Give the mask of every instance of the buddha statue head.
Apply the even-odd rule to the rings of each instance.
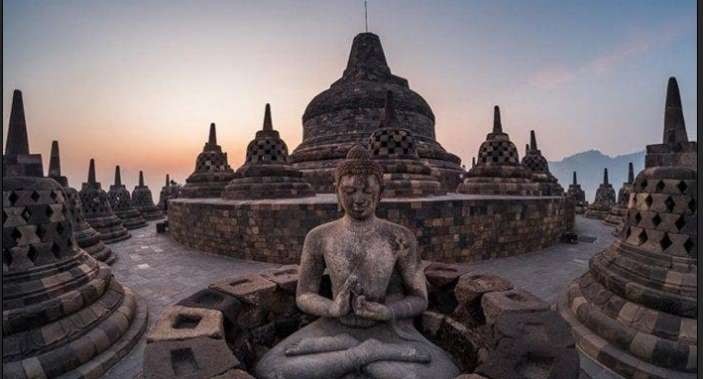
[[[338,202],[348,216],[356,220],[366,220],[373,216],[380,200],[383,186],[383,169],[378,163],[371,159],[371,153],[361,145],[355,145],[347,154],[346,159],[337,166],[335,174],[335,184]]]

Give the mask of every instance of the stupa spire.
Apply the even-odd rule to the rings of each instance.
[[[268,102],[265,107],[265,112],[262,130],[267,131],[273,131],[271,112],[270,104]]]
[[[495,105],[497,106],[494,106],[494,113],[493,128],[493,132],[494,134],[503,133],[499,106]]]
[[[684,142],[688,142],[688,138],[683,115],[679,89],[677,82],[675,77],[670,77],[668,82],[667,89],[665,112],[664,129],[663,142],[667,144],[672,144]]]
[[[88,179],[87,183],[90,185],[96,184],[96,183],[95,162],[93,158],[90,159],[89,168]]]
[[[476,158],[474,157],[472,157],[472,168],[476,166]]]
[[[627,182],[628,184],[632,184],[634,181],[634,174],[633,163],[631,162],[629,162],[628,167],[628,178]]]
[[[115,186],[120,186],[122,185],[121,181],[121,177],[120,166],[118,165],[116,165],[115,169],[114,182]]]
[[[139,186],[141,187],[145,186],[144,185],[143,170],[142,172],[140,169],[139,174]]]
[[[60,177],[61,175],[60,161],[58,141],[54,140],[52,142],[50,156],[49,168],[48,175],[50,177]]]
[[[536,137],[534,130],[531,130],[530,133],[530,150],[537,150],[537,146]]]
[[[530,148],[529,144],[525,144],[525,155],[527,155],[529,153],[530,149]]]
[[[606,168],[604,168],[603,180],[603,184],[607,185],[608,183],[609,185],[608,174],[608,169]]]
[[[383,119],[381,123],[381,128],[387,128],[395,126],[397,119],[393,97],[393,93],[390,90],[386,92]]]
[[[208,145],[213,145],[211,146],[217,145],[216,132],[216,127],[214,122],[210,124],[209,135],[208,141]]]
[[[11,109],[9,125],[6,144],[5,155],[29,155],[29,150],[27,128],[25,118],[22,95],[21,91],[16,89],[13,93],[12,105]]]
[[[166,174],[166,178],[165,185],[168,186],[169,186],[170,182],[170,178],[169,174]]]
[[[576,171],[573,171],[573,185],[577,185],[578,184],[577,181],[577,175]]]

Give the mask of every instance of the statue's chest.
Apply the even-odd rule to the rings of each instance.
[[[377,235],[367,235],[341,234],[330,243],[325,250],[325,259],[333,281],[342,283],[349,275],[354,274],[358,277],[360,283],[364,284],[365,289],[371,293],[377,294],[385,290],[396,263],[396,255],[389,241]]]

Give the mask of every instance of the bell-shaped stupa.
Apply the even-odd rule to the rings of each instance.
[[[113,243],[130,238],[131,236],[123,224],[120,218],[116,216],[111,207],[107,194],[101,187],[101,183],[96,181],[95,164],[94,159],[90,159],[88,181],[83,183],[79,195],[86,220],[94,229],[98,231],[103,242],[108,243]]]
[[[121,176],[120,167],[118,164],[115,168],[115,175],[114,184],[110,186],[108,193],[108,199],[112,208],[114,213],[120,218],[127,229],[134,229],[143,227],[147,225],[145,220],[139,211],[133,206],[130,193],[127,189],[126,186],[121,183]]]
[[[41,155],[29,154],[26,127],[22,126],[24,132],[16,130],[17,124],[10,122],[6,153],[12,153],[13,171],[7,172],[2,181],[3,200],[2,285],[2,364],[3,378],[100,377],[138,342],[147,325],[147,305],[114,278],[109,267],[93,258],[76,244],[71,206],[65,196],[66,190],[55,179],[42,177]],[[52,175],[61,177],[55,166]],[[26,150],[15,150],[19,146]]]
[[[174,181],[170,179],[170,175],[166,174],[165,184],[162,188],[160,192],[159,203],[158,201],[157,207],[162,210],[163,214],[167,214],[168,206],[168,200],[178,198],[180,194],[181,186]]]
[[[696,142],[688,142],[676,81],[671,77],[668,87],[666,107],[664,143],[646,146],[645,169],[639,173],[634,181],[623,232],[611,246],[591,259],[589,271],[570,285],[567,295],[558,304],[562,315],[572,326],[575,339],[580,351],[587,357],[627,378],[695,378],[697,369],[697,260],[698,256],[697,235],[697,191]]]
[[[220,197],[225,187],[234,177],[234,172],[228,163],[227,153],[222,151],[221,146],[217,144],[216,131],[216,127],[214,123],[210,123],[209,137],[203,148],[203,151],[198,155],[194,172],[186,179],[186,183],[181,190],[181,196],[188,198],[216,198]]]
[[[387,91],[383,117],[377,130],[373,132],[369,138],[368,145],[373,159],[377,161],[383,169],[383,193],[385,198],[414,197],[422,197],[446,194],[437,178],[433,177],[433,172],[429,165],[420,159],[417,150],[416,141],[413,134],[397,116],[394,99],[392,91]]]
[[[256,132],[255,138],[247,145],[246,161],[236,172],[235,176],[226,187],[222,195],[225,199],[261,199],[309,197],[315,195],[310,184],[305,181],[301,172],[290,165],[287,144],[279,137],[279,132],[273,129],[270,106],[266,104],[262,130]]]
[[[629,162],[628,167],[628,174],[627,181],[623,183],[622,187],[619,190],[617,196],[617,201],[611,209],[609,214],[605,217],[604,221],[605,223],[616,227],[616,233],[620,231],[625,217],[627,213],[627,208],[634,179],[634,171],[632,162]]]
[[[608,169],[604,168],[603,181],[599,186],[596,192],[594,202],[590,205],[585,213],[585,216],[590,218],[603,219],[608,215],[616,200],[615,190],[609,182],[608,177]]]
[[[139,174],[139,182],[132,192],[132,204],[141,214],[144,219],[148,221],[158,220],[164,218],[164,213],[154,204],[151,191],[149,187],[145,185],[144,180],[143,173],[140,169]]]
[[[559,184],[557,178],[553,176],[549,170],[548,163],[537,146],[536,136],[533,129],[530,133],[530,144],[526,148],[526,153],[522,160],[522,165],[530,171],[532,181],[536,182],[539,187],[539,191],[542,196],[560,196],[564,195],[563,188]]]
[[[585,192],[577,181],[577,175],[575,170],[573,176],[572,184],[570,184],[567,191],[566,196],[572,198],[575,203],[575,211],[580,214],[584,213],[588,204],[586,200]]]
[[[341,78],[336,81],[326,90],[316,96],[308,105],[303,116],[303,142],[291,153],[291,162],[302,171],[316,192],[334,192],[334,169],[339,162],[344,159],[350,148],[356,144],[365,144],[370,136],[378,127],[378,123],[382,116],[387,91],[392,91],[395,99],[397,117],[406,129],[410,130],[415,138],[420,159],[426,161],[436,173],[445,191],[453,191],[460,182],[459,177],[462,172],[460,158],[446,151],[435,139],[435,117],[428,103],[418,94],[409,88],[408,81],[391,73],[379,37],[372,33],[361,33],[354,38],[346,67]]]
[[[50,163],[48,177],[52,178],[62,185],[66,194],[66,200],[69,210],[71,210],[70,217],[73,224],[73,231],[74,237],[79,247],[87,252],[95,258],[106,263],[111,264],[115,261],[117,257],[112,251],[101,239],[100,233],[95,230],[85,219],[83,210],[78,191],[76,189],[69,186],[67,178],[61,174],[59,146],[57,141],[53,141],[51,148]]]
[[[521,165],[515,145],[511,142],[508,135],[503,132],[499,106],[495,106],[492,132],[487,135],[486,140],[480,146],[476,164],[465,174],[463,183],[458,186],[457,192],[469,194],[498,195],[513,195],[530,196],[539,194],[537,185],[530,180],[530,172]]]

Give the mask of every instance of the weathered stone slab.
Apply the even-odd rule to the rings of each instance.
[[[507,280],[499,276],[487,274],[476,274],[474,275],[464,275],[460,277],[454,290],[455,295],[459,304],[463,305],[471,303],[489,292],[506,291],[513,289],[513,285]]]
[[[283,290],[289,293],[295,293],[297,285],[299,265],[285,265],[278,268],[260,273],[262,277],[274,283]]]
[[[508,313],[529,313],[547,310],[549,305],[537,297],[526,291],[521,289],[515,289],[507,291],[486,293],[482,298],[481,303],[487,324],[493,324],[499,316]]]
[[[222,339],[224,335],[223,326],[223,317],[222,312],[203,308],[191,308],[178,305],[174,305],[167,308],[162,312],[161,317],[154,326],[152,331],[147,338],[147,342],[178,340],[182,340],[203,337],[218,339]]]
[[[258,274],[249,274],[237,277],[211,284],[209,288],[218,290],[236,297],[248,303],[256,305],[269,302],[271,300],[277,286],[276,283],[266,279]]]
[[[195,378],[207,378],[224,373],[234,368],[239,367],[240,363],[228,347],[224,339],[214,339],[206,337],[200,337],[178,341],[160,341],[147,344],[144,354],[144,378],[149,379],[182,377]]]

